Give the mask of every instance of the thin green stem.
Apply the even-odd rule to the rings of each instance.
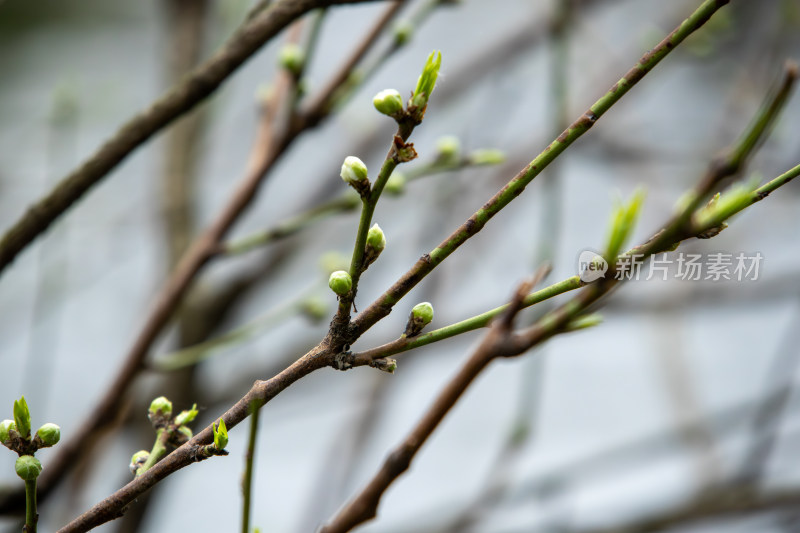
[[[253,468],[254,464],[260,410],[256,402],[251,403],[250,431],[247,450],[245,457],[245,469],[242,484],[243,497],[242,518],[242,533],[249,533],[250,527],[250,515],[252,491]]]
[[[36,533],[38,520],[37,503],[37,482],[35,478],[31,480],[26,480],[25,483],[26,511],[25,524],[23,529],[24,533]]]
[[[480,314],[453,324],[413,337],[401,337],[389,343],[366,351],[353,354],[354,364],[358,365],[367,364],[374,359],[386,357],[440,341],[488,326],[493,319],[500,315],[508,308],[508,303]],[[525,297],[520,308],[527,308],[564,293],[580,288],[585,285],[578,276],[574,276],[532,293]]]
[[[312,225],[335,215],[349,212],[357,208],[360,203],[358,195],[352,190],[320,204],[281,222],[272,227],[232,241],[221,246],[217,253],[222,255],[231,256],[240,255],[273,243],[296,234]],[[423,178],[475,166],[483,166],[491,163],[477,162],[468,156],[454,161],[443,162],[435,160],[415,167],[404,174],[407,183],[413,182]]]
[[[437,247],[421,259],[390,288],[355,319],[351,333],[355,338],[388,314],[396,303],[459,247],[482,229],[488,221],[524,191],[525,187],[574,142],[591,128],[601,116],[605,113],[679,44],[708,20],[719,9],[729,0],[707,0],[657,46],[642,56],[637,64],[632,68],[583,114],[527,166],[480,209],[473,214],[467,221]]]
[[[157,430],[155,442],[147,459],[139,468],[136,473],[137,477],[142,475],[165,456],[167,455],[167,440],[169,436],[169,432],[164,428],[162,428]]]
[[[166,372],[172,371],[196,364],[222,352],[224,348],[240,344],[256,335],[269,329],[302,312],[304,303],[318,287],[316,286],[285,302],[251,321],[228,332],[208,340],[169,354],[154,361],[151,365],[155,370]]]
[[[295,234],[317,222],[328,218],[333,215],[354,210],[359,205],[359,199],[357,195],[349,194],[345,194],[323,203],[293,217],[279,223],[273,227],[224,244],[218,253],[226,255],[239,255],[267,245]]]

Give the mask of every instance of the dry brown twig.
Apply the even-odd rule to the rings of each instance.
[[[244,23],[220,50],[177,85],[124,125],[79,167],[63,178],[51,192],[31,207],[0,239],[0,273],[11,264],[15,257],[70,207],[146,140],[209,96],[237,69],[263,45],[294,20],[312,9],[334,5],[372,1],[368,0],[279,0]]]

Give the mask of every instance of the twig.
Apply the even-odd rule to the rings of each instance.
[[[93,440],[92,436],[113,420],[127,390],[134,378],[144,367],[144,361],[152,344],[176,309],[197,273],[202,269],[225,234],[253,199],[268,169],[279,153],[273,122],[290,90],[291,78],[285,74],[280,76],[273,104],[264,112],[246,174],[233,194],[229,202],[215,220],[188,249],[163,287],[136,340],[124,359],[124,363],[108,389],[91,414],[84,422],[73,438],[63,442],[48,468],[40,477],[41,492],[47,493],[75,461],[85,447],[85,442]]]
[[[508,303],[462,321],[422,334],[412,337],[403,336],[391,342],[365,351],[352,354],[352,365],[357,366],[366,365],[376,359],[390,356],[443,340],[488,326],[492,320],[506,312]],[[570,291],[577,289],[585,285],[578,276],[574,276],[525,296],[521,303],[521,308],[527,308]]]
[[[523,296],[518,289],[506,313],[493,327],[454,378],[450,380],[413,430],[387,458],[381,468],[364,488],[322,529],[322,533],[343,533],[376,516],[379,503],[385,491],[410,466],[410,462],[427,439],[476,377],[494,358],[515,357],[567,329],[570,322],[623,281],[613,276],[616,270],[616,263],[607,276],[590,285],[574,298],[543,317],[532,326],[516,333],[511,328],[511,321],[521,306]],[[726,177],[739,170],[760,140],[764,138],[769,126],[782,108],[797,77],[797,69],[787,65],[779,91],[769,96],[753,123],[726,157],[716,159],[697,187],[695,198],[654,237],[644,244],[632,249],[645,258],[689,237],[701,234],[705,228],[691,222],[691,217],[708,194]],[[711,2],[705,2],[698,11],[708,7]],[[800,164],[793,171],[800,173]]]
[[[328,114],[333,97],[341,87],[345,85],[356,66],[373,46],[378,38],[404,5],[402,0],[395,0],[386,9],[363,38],[348,58],[337,71],[324,88],[320,90],[314,98],[302,112],[302,124],[296,124],[295,129],[307,128],[316,124]]]
[[[597,101],[500,191],[436,248],[424,256],[390,288],[354,319],[351,331],[352,337],[357,337],[390,313],[394,305],[461,245],[481,230],[488,221],[520,194],[532,180],[570,145],[592,127],[601,116],[605,113],[680,43],[709,19],[714,13],[730,0],[708,0],[677,28],[654,48],[641,57],[638,63],[603,96]]]
[[[243,502],[242,513],[242,533],[250,533],[250,512],[252,492],[253,467],[255,461],[256,445],[258,429],[259,411],[258,405],[254,403],[251,408],[250,432],[247,449],[245,456],[245,470],[242,481]]]
[[[15,257],[75,202],[112,170],[136,148],[158,131],[195,106],[211,94],[240,66],[264,44],[295,19],[314,8],[340,4],[363,2],[372,0],[279,0],[240,28],[218,52],[146,109],[127,122],[91,156],[79,167],[66,176],[50,193],[35,204],[6,232],[0,241],[0,273],[13,261]]]

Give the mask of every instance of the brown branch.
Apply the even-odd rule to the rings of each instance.
[[[310,104],[303,110],[301,122],[297,124],[296,128],[304,129],[315,125],[329,113],[332,99],[339,89],[345,85],[358,64],[372,47],[388,25],[399,12],[404,5],[402,1],[393,1],[376,21],[347,59],[336,72],[323,89],[319,91]]]
[[[384,493],[393,482],[409,468],[411,461],[424,443],[474,380],[494,358],[518,356],[556,335],[567,331],[570,322],[624,281],[614,276],[619,260],[609,270],[605,277],[590,285],[572,299],[544,316],[530,327],[518,332],[512,330],[512,320],[520,309],[522,300],[530,289],[530,282],[519,287],[504,314],[493,324],[492,328],[456,375],[450,380],[413,430],[388,456],[380,469],[363,489],[322,529],[322,533],[344,533],[377,516],[377,508]],[[660,231],[644,244],[634,248],[632,252],[644,259],[688,238],[701,234],[707,230],[692,222],[691,217],[703,203],[705,198],[726,178],[738,172],[752,154],[756,146],[765,138],[770,126],[785,104],[798,76],[797,67],[787,63],[777,91],[770,95],[753,123],[727,155],[715,159],[694,190],[694,200],[665,224]]]
[[[32,206],[4,235],[0,241],[0,273],[13,261],[15,257],[72,205],[138,147],[154,134],[209,96],[239,67],[263,45],[294,20],[311,9],[338,4],[362,2],[373,0],[280,0],[244,24],[217,53],[196,69],[185,79],[125,124],[79,167],[66,176],[50,193]]]
[[[669,530],[701,521],[729,518],[736,515],[752,514],[783,509],[794,512],[800,504],[800,489],[775,490],[759,493],[751,487],[737,485],[717,488],[705,493],[700,493],[698,497],[681,507],[676,508],[616,527],[597,529],[588,529],[572,530],[576,533],[645,533]]]
[[[208,426],[186,443],[170,454],[147,471],[110,496],[103,500],[59,530],[59,533],[76,533],[88,531],[123,515],[128,505],[145,492],[167,476],[199,460],[198,451],[202,446],[213,442],[212,427]],[[250,415],[252,405],[262,406],[293,383],[314,371],[329,365],[332,358],[327,342],[322,343],[274,377],[268,380],[256,382],[247,394],[220,417],[224,420],[230,430]]]
[[[245,176],[218,217],[194,242],[183,256],[163,287],[140,332],[133,345],[126,355],[122,367],[91,414],[84,422],[72,439],[60,443],[58,453],[53,459],[47,470],[39,479],[40,495],[45,495],[53,488],[82,452],[88,442],[92,442],[97,434],[114,419],[128,388],[136,376],[144,367],[144,362],[150,347],[176,310],[194,278],[212,256],[225,234],[253,199],[268,170],[280,153],[279,147],[282,142],[275,131],[275,120],[281,109],[282,103],[288,101],[294,79],[285,71],[279,77],[273,100],[265,109]],[[1,502],[7,507],[14,495]]]

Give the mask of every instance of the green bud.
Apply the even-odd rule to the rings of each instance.
[[[416,119],[421,120],[430,97],[435,87],[438,75],[441,65],[441,52],[434,51],[429,56],[423,69],[423,71],[419,78],[414,92],[412,96],[411,103],[417,110]]]
[[[229,441],[228,436],[227,429],[224,420],[220,419],[218,426],[212,426],[214,437],[214,443],[215,447],[219,450],[223,450],[227,445]]]
[[[404,174],[398,171],[394,171],[389,178],[386,183],[383,191],[394,196],[398,196],[404,193],[407,180]]]
[[[323,299],[317,296],[313,296],[304,300],[300,305],[301,310],[304,315],[314,322],[318,322],[325,319],[328,314],[328,305]]]
[[[427,325],[433,320],[434,312],[432,305],[428,302],[423,302],[415,305],[409,316],[404,335],[408,337],[412,337],[418,335],[426,325]]]
[[[376,94],[373,100],[373,104],[377,111],[385,115],[393,117],[398,115],[403,111],[404,107],[402,96],[397,90],[391,89],[386,89]]]
[[[152,401],[149,408],[148,415],[151,419],[157,416],[165,417],[167,418],[171,416],[172,412],[172,403],[166,397],[162,396],[157,398]]]
[[[719,229],[709,236],[699,235],[704,238],[716,235],[726,227],[724,221],[751,205],[755,200],[754,192],[759,184],[760,179],[756,178],[737,183],[733,185],[721,195],[718,193],[712,197],[708,204],[694,215],[694,224],[702,228]]]
[[[498,149],[478,149],[469,154],[468,159],[471,165],[494,165],[502,163],[505,161],[505,153]]]
[[[279,65],[284,68],[296,76],[301,73],[305,62],[305,52],[300,46],[294,43],[288,43],[282,47],[279,53]]]
[[[146,450],[141,450],[133,454],[129,467],[131,473],[135,475],[138,469],[146,462],[150,455],[150,452]]]
[[[14,402],[13,411],[14,420],[19,434],[22,438],[27,439],[30,437],[31,429],[31,419],[28,405],[23,395],[20,399]]]
[[[0,422],[0,442],[4,445],[10,442],[11,436],[11,431],[17,431],[17,428],[15,422],[7,419]]]
[[[603,319],[601,315],[596,313],[580,316],[570,321],[566,327],[566,331],[575,331],[590,328],[598,325],[602,323]]]
[[[342,166],[340,174],[343,180],[361,193],[364,190],[369,187],[368,171],[366,165],[358,157],[352,156],[346,157]]]
[[[196,417],[199,413],[196,404],[194,404],[190,410],[185,410],[178,414],[175,418],[175,425],[182,426],[191,423]]]
[[[421,322],[423,326],[429,324],[432,320],[434,315],[434,311],[432,305],[428,302],[423,302],[416,305],[412,310],[412,315],[415,320]]]
[[[454,136],[445,136],[437,139],[436,145],[439,159],[449,161],[456,159],[459,155],[460,149],[460,142],[458,138]]]
[[[352,279],[349,273],[343,270],[332,272],[329,278],[329,287],[339,296],[344,296],[348,294],[352,287]]]
[[[393,28],[394,42],[395,46],[399,47],[407,43],[412,38],[414,31],[414,26],[409,20],[401,20],[396,23]]]
[[[344,270],[349,268],[350,260],[348,257],[341,253],[336,251],[331,251],[323,254],[320,259],[319,264],[325,274],[328,275],[332,272],[339,270]]]
[[[367,266],[371,264],[375,261],[385,248],[386,244],[386,239],[384,234],[379,225],[376,222],[368,231],[366,239],[366,248],[364,261]]]
[[[58,443],[61,435],[59,426],[52,423],[46,423],[37,430],[36,436],[41,443],[40,447],[51,447]]]
[[[612,213],[608,242],[604,256],[606,260],[610,264],[615,263],[617,257],[622,249],[622,247],[632,231],[639,212],[644,199],[644,191],[638,188],[627,205],[618,202]]]
[[[15,471],[20,478],[25,481],[31,481],[36,479],[42,471],[42,466],[39,460],[30,455],[24,455],[17,458],[15,465]]]

